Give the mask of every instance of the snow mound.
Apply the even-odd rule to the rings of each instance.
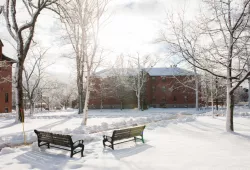
[[[108,123],[104,122],[103,123],[102,121],[101,126],[103,130],[108,130]]]
[[[2,149],[0,153],[0,155],[9,154],[10,153],[14,153],[15,151],[15,149],[8,147],[6,147]]]
[[[34,151],[40,151],[40,148],[38,146],[38,142],[33,142],[31,146],[31,150]]]

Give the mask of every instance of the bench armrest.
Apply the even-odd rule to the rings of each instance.
[[[84,140],[80,140],[76,141],[72,144],[75,145],[78,141],[78,144],[83,144]]]
[[[112,138],[109,136],[103,135],[104,140],[108,141],[112,141]]]

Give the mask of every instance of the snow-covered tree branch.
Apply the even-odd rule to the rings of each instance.
[[[235,3],[230,0],[226,2],[216,0],[214,1],[205,1],[203,9],[209,9],[203,11],[196,21],[199,24],[188,22],[187,24],[184,20],[180,20],[181,26],[170,21],[172,25],[171,32],[173,33],[168,37],[163,35],[161,40],[166,42],[171,52],[182,57],[191,65],[196,68],[207,72],[215,77],[222,78],[228,82],[226,84],[227,88],[227,116],[226,131],[234,131],[233,122],[234,101],[233,96],[234,92],[250,75],[250,71],[247,70],[247,57],[249,56],[244,55],[244,50],[249,42],[249,36],[247,30],[249,23],[250,13],[249,15],[250,4],[250,0],[241,0]],[[215,69],[210,69],[212,65]]]

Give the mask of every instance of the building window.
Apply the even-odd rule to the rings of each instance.
[[[157,77],[152,77],[152,80],[155,80],[156,78]]]
[[[163,83],[164,82],[166,81],[166,77],[164,75],[162,78]]]
[[[8,113],[9,112],[8,108],[5,108],[5,113]]]
[[[166,91],[166,86],[162,86],[162,91],[166,92],[164,91]]]
[[[5,93],[5,103],[8,103],[8,99],[9,101],[8,97],[8,93]]]
[[[154,97],[153,95],[152,100],[155,101],[156,99],[155,95]]]
[[[166,102],[166,97],[164,95],[162,98],[163,103],[164,102]]]
[[[154,86],[152,86],[152,91],[155,92],[156,91],[156,87]]]
[[[175,95],[173,101],[176,102],[177,100]]]

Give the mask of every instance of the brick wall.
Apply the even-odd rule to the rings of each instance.
[[[190,87],[195,87],[195,83],[192,77],[179,76],[177,77],[169,76],[165,77],[157,76],[152,77],[148,76],[148,79],[146,85],[145,99],[144,104],[153,107],[180,107],[178,108],[185,107],[195,107],[195,90],[188,88],[183,85],[184,83]],[[100,93],[100,89],[99,84],[100,82],[97,77],[94,82],[94,87],[95,91],[91,93],[91,96],[89,104],[89,108],[100,108],[101,104],[101,99],[99,95]],[[120,108],[121,103],[117,98],[113,97],[109,97],[102,100],[103,108]],[[134,91],[130,91],[128,96],[133,96],[132,98],[122,102],[124,108],[133,108],[137,107],[137,99]],[[187,83],[187,78],[189,80]]]
[[[12,82],[8,81],[10,82],[1,83],[0,84],[0,113],[11,112],[12,110]],[[3,78],[10,77],[11,79],[12,75],[12,64],[9,62],[7,62],[7,67],[0,67],[0,82],[1,82],[1,77],[5,77]],[[2,61],[2,47],[0,44],[0,61]]]
[[[147,83],[147,91],[148,95],[147,102],[150,105],[154,107],[194,107],[195,105],[195,92],[193,89],[185,87],[183,84],[187,84],[185,81],[186,77],[182,76],[175,77],[171,76],[164,77],[158,76],[152,76],[154,77],[149,77]],[[195,87],[195,85],[194,81],[192,81],[188,83],[189,86]]]

